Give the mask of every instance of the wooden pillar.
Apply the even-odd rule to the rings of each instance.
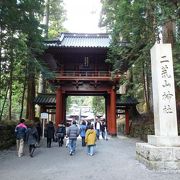
[[[106,106],[107,110],[107,123],[106,121],[107,125],[107,130],[109,134],[110,131],[110,121],[111,121],[110,117],[111,119],[110,114],[110,103],[109,98],[108,96],[106,100],[106,104],[107,108]]]
[[[125,134],[128,135],[129,133],[129,112],[127,108],[125,110],[125,121],[126,119],[125,124]]]
[[[112,87],[111,91],[110,102],[110,121],[111,119],[110,126],[110,134],[114,136],[118,135],[117,134],[116,118],[116,93],[114,89]]]
[[[62,118],[62,123],[65,123],[65,117],[66,119],[65,114],[66,109],[65,106],[66,106],[65,99],[65,95],[63,93],[62,100],[62,116],[61,120]]]
[[[63,108],[62,105],[63,107],[62,100],[62,89],[58,87],[56,91],[56,124],[55,122],[56,126],[56,128],[58,124],[62,123],[62,119],[63,121],[62,117],[63,113],[62,112]]]

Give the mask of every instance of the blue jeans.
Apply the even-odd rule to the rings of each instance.
[[[99,141],[100,131],[99,129],[98,129],[96,129],[96,136]]]
[[[76,144],[76,139],[69,139],[69,151],[70,153],[74,153],[75,152]]]
[[[94,155],[95,145],[88,145],[87,148],[87,153],[90,155]]]

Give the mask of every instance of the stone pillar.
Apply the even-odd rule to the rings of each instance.
[[[172,59],[172,53],[171,44],[155,44],[151,50],[151,63],[152,75],[153,97],[154,119],[155,131],[155,135],[148,135],[148,143],[136,143],[136,155],[137,159],[151,169],[160,170],[180,170],[180,136],[178,136],[177,122],[176,111],[175,94],[174,85],[174,79]]]
[[[151,50],[151,62],[152,76],[153,98],[154,119],[155,129],[155,135],[153,136],[148,136],[148,142],[153,145],[160,146],[180,146],[180,137],[178,137],[177,120],[176,107],[175,96],[174,79],[172,59],[172,55],[171,44],[156,44]]]

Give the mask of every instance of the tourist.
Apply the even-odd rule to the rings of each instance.
[[[107,141],[106,129],[106,125],[104,121],[103,120],[101,127],[102,138],[105,140],[106,139]]]
[[[65,137],[66,143],[66,148],[69,147],[69,139],[66,135]]]
[[[40,145],[40,141],[42,134],[42,129],[40,123],[41,122],[37,122],[36,127],[38,134],[38,138],[37,143],[38,141],[38,147]]]
[[[69,128],[68,126],[67,132],[67,136],[69,139],[69,152],[71,156],[75,153],[76,145],[77,138],[79,135],[79,129],[77,125],[76,126],[76,122],[75,119],[72,123],[72,124]]]
[[[84,121],[82,121],[82,124],[80,126],[80,135],[82,139],[82,145],[83,147],[86,146],[85,141],[86,125],[86,122]]]
[[[37,145],[38,141],[38,132],[36,128],[34,123],[33,123],[29,125],[29,127],[26,132],[26,140],[29,147],[29,153],[30,157],[33,157],[33,154]]]
[[[86,131],[89,129],[90,129],[91,123],[91,121],[89,121],[87,122]]]
[[[101,127],[101,124],[99,120],[97,120],[95,124],[96,134],[98,140],[99,140]]]
[[[64,144],[64,140],[63,142],[66,133],[66,129],[64,125],[65,124],[58,124],[58,127],[55,134],[56,134],[57,139],[59,147],[63,145]]]
[[[54,139],[55,129],[52,121],[49,121],[49,122],[46,128],[47,140],[47,147],[50,148],[51,146],[52,139]]]
[[[15,129],[16,139],[17,151],[18,157],[21,157],[23,155],[24,151],[24,146],[25,138],[27,127],[24,123],[26,121],[23,119],[21,119],[19,124],[17,125]]]
[[[88,155],[89,155],[93,156],[94,154],[94,150],[96,139],[96,132],[93,128],[93,124],[92,126],[91,124],[90,129],[89,128],[86,132],[85,140],[87,147],[87,151]]]
[[[107,140],[108,140],[108,135],[106,122],[104,122],[105,126],[104,139]]]

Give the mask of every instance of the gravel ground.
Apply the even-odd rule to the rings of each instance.
[[[78,138],[77,145],[76,154],[72,156],[69,155],[68,150],[65,146],[59,148],[57,143],[53,143],[51,148],[46,148],[45,142],[42,142],[41,146],[38,148],[36,150],[33,158],[28,156],[27,146],[25,149],[25,156],[18,158],[14,147],[9,150],[4,151],[0,151],[0,180],[61,180],[79,180],[124,180],[180,180],[180,173],[157,172],[146,169],[144,165],[140,164],[135,158],[135,145],[138,140],[136,139],[131,139],[121,136],[116,137],[118,138],[111,138],[107,141],[101,139],[97,141],[96,152],[95,156],[88,156],[86,153],[86,147],[81,147],[81,142]]]

